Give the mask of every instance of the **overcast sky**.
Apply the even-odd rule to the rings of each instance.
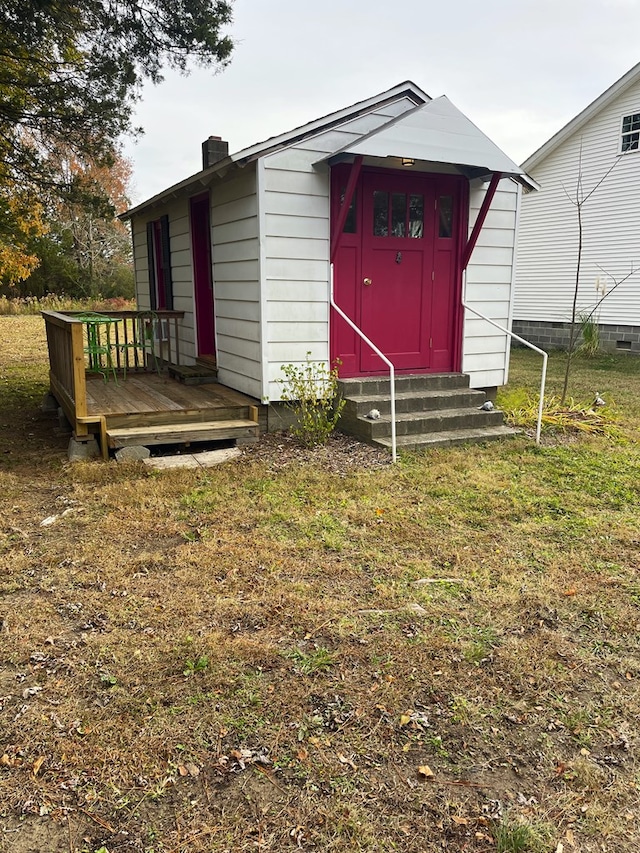
[[[188,78],[168,73],[162,85],[146,87],[134,121],[146,131],[136,143],[127,140],[124,153],[134,162],[132,201],[136,204],[201,169],[200,143],[211,134],[229,141],[230,153],[373,95],[409,78],[433,97],[444,94],[515,161],[520,162],[640,60],[640,0],[374,0],[234,0],[234,22],[229,31],[236,44],[230,65],[221,72],[194,70]]]

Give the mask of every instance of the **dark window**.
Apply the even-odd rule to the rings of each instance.
[[[168,215],[157,220],[147,223],[147,242],[149,277],[150,301],[152,310],[173,310],[173,286],[172,282],[169,225]]]
[[[640,147],[640,113],[623,116],[622,125],[621,152],[636,150]]]
[[[422,238],[424,231],[424,200],[422,194],[411,194],[409,201],[409,238]]]
[[[343,233],[357,233],[357,190],[355,190],[353,194],[352,198],[343,229]],[[346,191],[346,187],[343,187],[340,196],[340,208],[343,205]]]
[[[392,193],[392,214],[391,235],[394,237],[406,237],[406,223],[407,201],[406,193]]]
[[[444,195],[439,197],[438,205],[439,217],[439,238],[452,238],[453,198],[451,195]]]
[[[374,191],[373,218],[373,235],[379,237],[388,237],[389,202],[389,196],[388,192],[380,191]]]

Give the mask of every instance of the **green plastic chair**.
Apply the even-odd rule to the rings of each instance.
[[[75,319],[83,323],[86,331],[86,340],[84,351],[88,359],[88,372],[99,373],[107,383],[109,372],[113,375],[114,380],[117,385],[117,377],[116,370],[113,360],[113,353],[114,345],[111,339],[110,326],[118,321],[108,316],[92,312],[88,312],[75,315]]]

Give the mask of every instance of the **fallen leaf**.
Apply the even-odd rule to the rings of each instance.
[[[32,772],[34,777],[36,777],[42,766],[45,760],[45,756],[39,756],[34,763]]]
[[[338,758],[341,763],[350,766],[355,772],[357,769],[357,767],[353,760],[348,758],[342,754],[338,753]]]
[[[425,778],[429,778],[434,776],[433,772],[429,766],[425,764],[418,767],[418,774]]]
[[[400,718],[400,725],[403,726],[407,725],[411,720],[411,712],[405,712],[407,713],[401,715]]]
[[[180,776],[184,777],[188,775],[188,771],[185,765],[179,765],[178,768],[178,772]]]
[[[576,594],[577,592],[576,588],[572,588],[565,590],[562,595],[568,596],[572,596]]]
[[[9,757],[9,755],[5,753],[0,758],[0,766],[9,767],[13,766],[13,763]]]
[[[300,747],[297,752],[297,756],[298,760],[303,761],[305,761],[308,757],[308,752],[304,747]]]
[[[192,763],[188,763],[185,765],[189,776],[196,777],[200,774],[200,770],[198,766]]]
[[[465,826],[469,824],[469,820],[467,818],[455,816],[452,816],[452,820],[454,824],[459,825],[463,825]]]
[[[564,849],[564,846],[562,842],[558,842],[555,852],[556,853],[563,853]]]
[[[571,829],[567,829],[567,830],[565,834],[565,839],[572,847],[575,846],[575,837],[573,832]]]

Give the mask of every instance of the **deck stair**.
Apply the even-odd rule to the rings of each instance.
[[[169,365],[168,368],[169,375],[186,385],[196,385],[217,383],[217,368],[211,364],[197,362],[195,365]]]
[[[484,411],[480,408],[487,399],[484,392],[471,389],[466,374],[441,374],[407,375],[396,377],[396,432],[398,448],[408,450],[430,447],[490,441],[514,435],[517,431],[504,425],[502,411]],[[390,384],[388,379],[373,377],[341,380],[338,387],[346,402],[340,420],[339,429],[373,445],[391,448]],[[373,420],[365,416],[373,410],[378,410],[380,417]]]
[[[181,444],[189,445],[194,442],[212,442],[233,439],[238,443],[247,443],[257,440],[259,433],[258,423],[248,419],[235,419],[231,420],[195,422],[184,420],[183,422],[133,427],[106,428],[109,447],[116,448],[132,445],[142,445],[147,446],[158,445]]]
[[[89,383],[91,408],[103,413],[107,447],[112,450],[134,445],[148,446],[171,445],[189,446],[195,443],[230,442],[238,445],[252,443],[258,440],[260,433],[258,401],[219,385],[207,384],[197,387],[186,387],[180,382],[150,373],[142,376],[132,377],[118,384],[93,381]]]

